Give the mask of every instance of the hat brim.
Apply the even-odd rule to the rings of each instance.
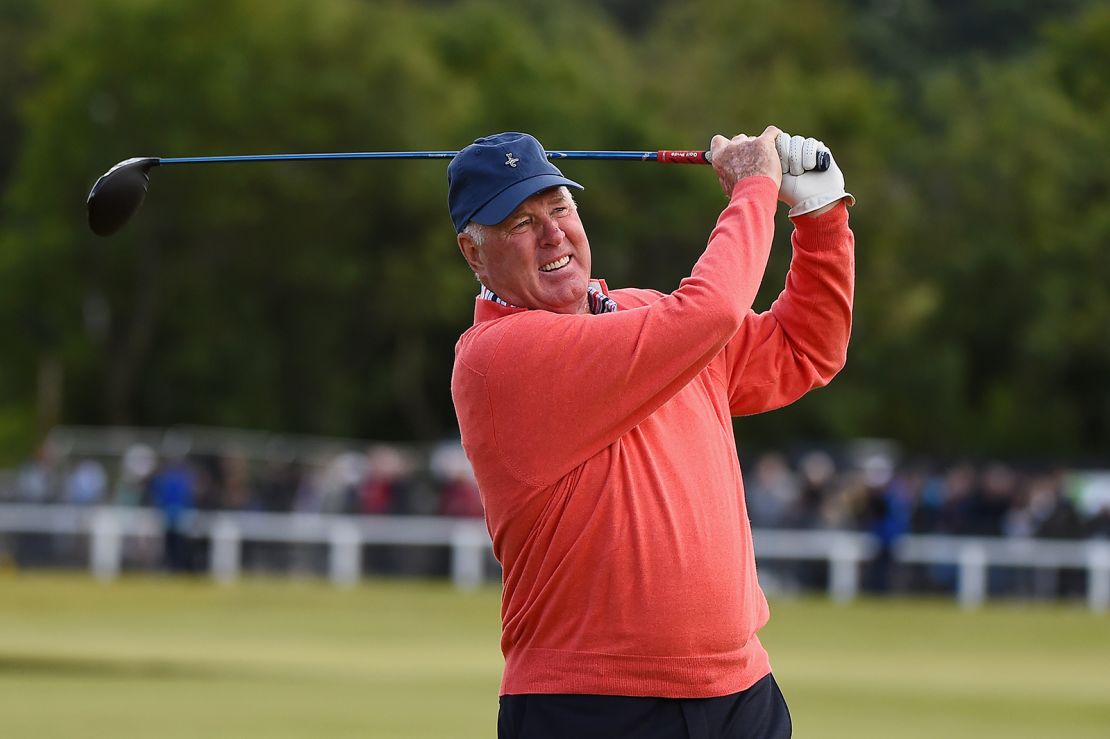
[[[498,224],[508,216],[525,200],[539,192],[559,186],[565,186],[583,190],[583,186],[576,182],[560,175],[548,174],[542,174],[514,183],[496,195],[479,209],[468,219],[482,225],[490,226]]]

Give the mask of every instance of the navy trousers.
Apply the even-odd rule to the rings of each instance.
[[[678,699],[593,695],[551,694],[506,695],[501,697],[498,721],[498,739],[790,739],[792,726],[787,704],[772,675],[767,675],[747,690],[727,696],[701,699]]]

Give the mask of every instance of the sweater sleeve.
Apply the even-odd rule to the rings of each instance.
[[[778,408],[793,402],[811,389],[827,384],[844,365],[850,333],[854,282],[854,237],[848,226],[847,210],[843,202],[818,218],[797,218],[792,236],[793,256],[784,290],[768,311],[758,314],[750,313],[725,350],[731,413],[735,416],[753,414]]]
[[[749,312],[764,273],[773,236],[777,189],[770,178],[752,177],[739,181],[691,275],[683,280],[676,291],[645,306],[598,315],[563,315],[542,311],[525,311],[499,320],[461,357],[468,371],[480,375],[485,398],[456,398],[459,411],[483,415],[486,427],[506,468],[523,482],[540,486],[552,483],[612,443],[666,402],[719,355]]]

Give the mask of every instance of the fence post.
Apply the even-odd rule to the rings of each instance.
[[[335,586],[352,587],[357,583],[361,575],[361,537],[359,529],[353,523],[338,521],[331,526],[328,533],[329,545],[329,571],[330,579]]]
[[[829,554],[830,571],[829,586],[829,593],[832,600],[841,603],[850,602],[857,596],[859,584],[859,552],[853,541],[848,535],[835,535],[831,543]]]
[[[1105,613],[1110,607],[1110,543],[1104,542],[1092,543],[1088,545],[1088,604],[1091,610],[1097,613]]]
[[[483,560],[487,544],[487,536],[473,524],[461,524],[454,527],[451,533],[452,559],[452,581],[459,590],[473,590],[479,587],[484,579],[484,565]]]
[[[121,568],[122,550],[122,532],[116,513],[109,509],[103,508],[93,512],[90,524],[90,568],[95,578],[102,581],[108,581],[116,578]]]
[[[979,607],[984,601],[986,594],[987,557],[984,547],[978,543],[970,542],[961,546],[958,557],[959,561],[959,575],[958,596],[959,604],[966,609]]]
[[[221,583],[230,583],[235,581],[240,574],[241,562],[241,533],[239,527],[231,517],[218,515],[211,529],[211,544],[210,569],[213,579]]]

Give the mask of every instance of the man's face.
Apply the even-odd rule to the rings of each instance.
[[[560,313],[589,313],[587,291],[591,266],[590,248],[583,226],[572,201],[563,187],[539,192],[525,201],[501,223],[485,228],[485,240],[479,246],[466,234],[459,234],[459,245],[465,258],[485,286],[511,305]]]

